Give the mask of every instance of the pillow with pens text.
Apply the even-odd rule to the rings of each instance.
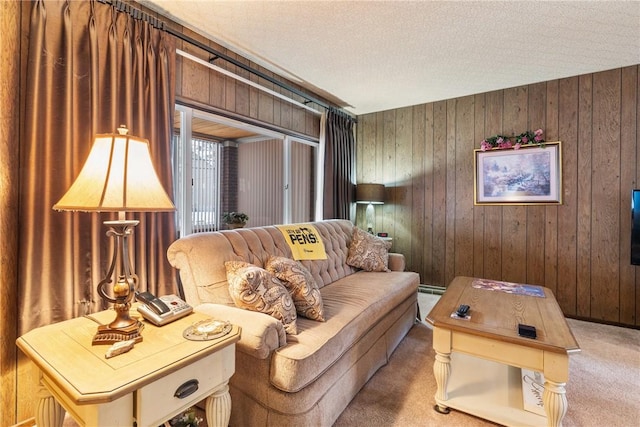
[[[356,227],[354,227],[353,237],[348,249],[347,264],[353,267],[368,271],[384,272],[389,271],[388,266],[388,252],[392,243],[383,240]]]
[[[237,307],[267,314],[281,321],[287,334],[296,335],[297,331],[296,321],[297,317],[296,310],[291,296],[283,284],[273,274],[262,268],[242,261],[226,261],[225,265],[229,287],[229,292]]]
[[[291,295],[298,314],[310,319],[320,321],[324,321],[324,311],[322,299],[318,286],[310,272],[298,261],[284,257],[274,256],[269,258],[265,266],[266,270],[274,274],[277,278],[281,280]]]

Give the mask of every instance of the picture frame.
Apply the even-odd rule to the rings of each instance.
[[[480,149],[474,150],[474,204],[479,205],[555,205],[562,204],[562,168],[561,141],[539,144],[524,145],[518,149],[495,149],[484,151]]]

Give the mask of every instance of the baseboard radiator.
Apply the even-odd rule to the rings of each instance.
[[[418,288],[418,292],[429,294],[442,295],[446,289],[445,287],[436,286],[420,284]]]

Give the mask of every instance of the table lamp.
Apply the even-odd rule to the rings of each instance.
[[[356,203],[361,204],[367,204],[366,213],[367,231],[373,235],[374,213],[374,204],[384,204],[384,194],[385,188],[383,184],[364,183],[362,184],[357,184],[356,189]]]
[[[139,320],[130,317],[129,312],[139,279],[131,269],[128,246],[128,238],[139,221],[125,219],[125,212],[149,212],[174,211],[175,207],[164,189],[152,164],[148,140],[127,135],[128,129],[121,125],[117,134],[96,134],[90,153],[79,175],[65,194],[52,208],[63,211],[108,212],[118,212],[118,220],[103,222],[108,228],[106,235],[114,239],[113,251],[109,268],[105,278],[98,284],[97,289],[100,296],[107,301],[114,304],[116,319],[107,325],[100,325],[93,339],[93,344],[112,344],[116,342],[129,340],[142,341],[141,332],[143,325]],[[113,284],[111,293],[107,292],[108,284]]]

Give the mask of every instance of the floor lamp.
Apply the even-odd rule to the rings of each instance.
[[[142,340],[141,332],[143,325],[139,320],[130,317],[129,312],[137,285],[138,279],[131,267],[128,240],[139,221],[125,219],[125,212],[147,212],[174,211],[175,207],[163,187],[153,166],[147,140],[128,135],[127,127],[121,126],[116,134],[102,134],[96,135],[89,155],[80,173],[69,189],[53,208],[60,211],[118,212],[118,220],[103,222],[108,227],[107,236],[113,238],[113,251],[107,276],[97,285],[97,291],[102,298],[113,304],[116,315],[115,319],[107,325],[100,325],[93,339],[93,344],[110,344],[120,341],[134,340],[138,342]],[[107,291],[110,283],[112,287],[111,292]]]
[[[374,204],[384,204],[384,196],[385,188],[383,184],[364,183],[362,184],[357,184],[356,189],[356,203],[361,204],[367,204],[366,213],[367,231],[373,235],[373,228],[375,221]]]

